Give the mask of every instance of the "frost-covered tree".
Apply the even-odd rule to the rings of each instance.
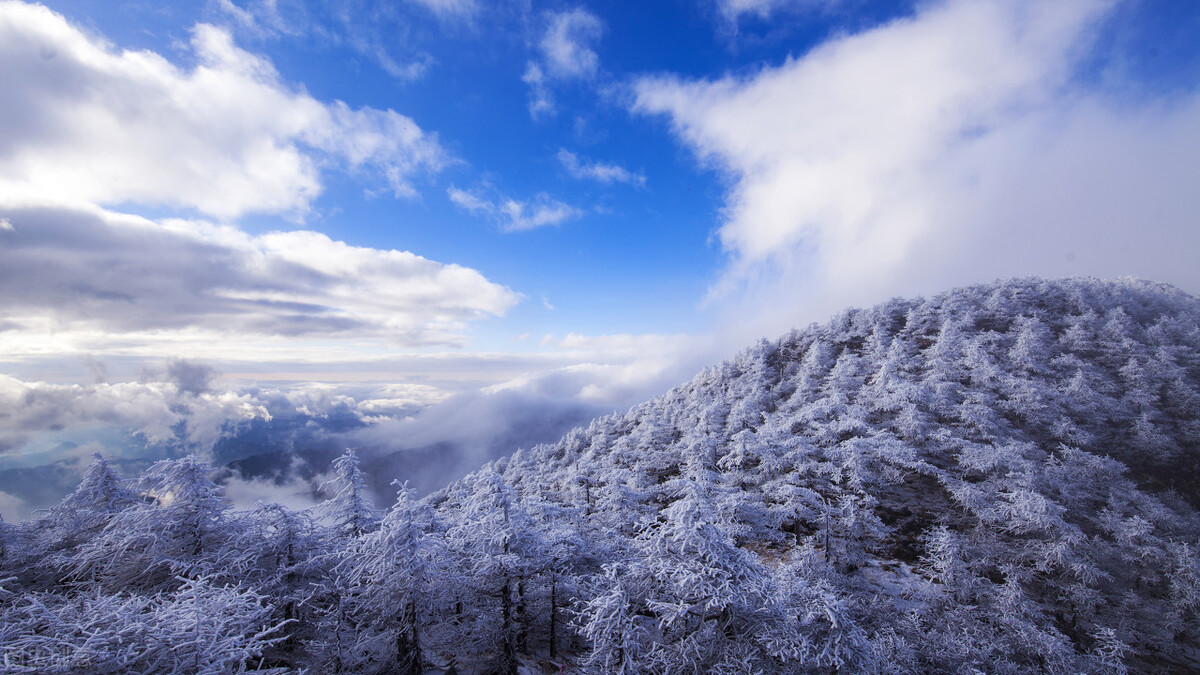
[[[36,577],[42,586],[62,583],[74,564],[74,557],[79,547],[98,535],[110,522],[115,514],[140,504],[137,494],[130,488],[127,481],[116,472],[100,454],[95,453],[91,464],[75,490],[43,515],[30,522],[25,529],[28,541],[21,549],[22,554],[38,561],[22,574],[27,578]]]
[[[592,645],[582,664],[587,672],[617,675],[638,675],[649,670],[643,670],[641,654],[650,648],[654,628],[653,619],[648,612],[641,611],[638,599],[626,588],[624,569],[620,564],[605,565],[603,577],[598,582],[599,591],[580,605],[578,631]]]
[[[546,542],[540,537],[514,489],[493,471],[485,470],[475,476],[454,522],[450,522],[446,534],[447,544],[458,558],[462,582],[452,622],[458,627],[458,644],[486,661],[493,672],[516,675],[519,655],[527,651],[529,616],[529,583],[544,567],[546,560]]]
[[[224,558],[230,553],[226,546],[230,533],[227,515],[231,505],[218,486],[210,479],[211,467],[194,457],[189,456],[180,459],[155,462],[135,483],[134,490],[142,499],[140,503],[114,513],[102,530],[79,548],[72,559],[73,577],[79,582],[98,582],[108,589],[144,592],[169,589],[177,585],[180,577],[191,578],[220,573],[224,570]]]
[[[330,499],[314,508],[314,515],[331,529],[332,535],[336,539],[346,540],[358,538],[377,529],[380,517],[372,503],[356,452],[348,449],[333,462],[334,477],[322,485],[322,489],[331,493]]]
[[[0,648],[5,672],[67,673],[152,673],[168,675],[214,675],[258,669],[264,651],[280,640],[286,623],[271,621],[271,607],[263,596],[234,587],[218,585],[208,578],[181,579],[176,590],[151,595],[83,593],[67,596],[35,592],[0,602]]]
[[[379,529],[355,541],[342,552],[337,572],[348,578],[355,612],[366,615],[365,628],[372,632],[367,645],[371,663],[377,664],[382,671],[407,675],[420,675],[426,671],[426,661],[423,652],[427,641],[425,635],[435,613],[443,614],[449,603],[444,581],[440,576],[439,558],[446,552],[432,529],[432,515],[428,508],[412,499],[406,486],[400,485],[395,503],[382,520]]]
[[[663,510],[664,521],[647,529],[635,539],[634,559],[621,579],[616,568],[610,566],[605,577],[610,584],[585,604],[582,622],[587,632],[603,640],[594,646],[588,661],[598,668],[601,664],[633,671],[634,656],[629,645],[632,636],[645,632],[649,639],[636,655],[636,667],[645,672],[725,672],[753,665],[759,658],[750,639],[757,624],[757,617],[768,596],[768,577],[751,553],[736,546],[732,532],[737,527],[725,509],[715,502],[712,486],[704,483],[704,471],[691,462],[688,476],[679,482],[680,497]],[[645,615],[654,619],[650,627],[633,617]]]
[[[291,510],[279,504],[259,502],[254,509],[238,515],[231,525],[232,533],[226,548],[231,552],[224,557],[227,575],[269,597],[277,620],[289,622],[284,639],[272,645],[267,651],[268,660],[292,662],[303,658],[303,644],[314,641],[314,629],[318,626],[313,599],[324,594],[313,591],[325,576],[329,562],[324,540],[307,512]]]

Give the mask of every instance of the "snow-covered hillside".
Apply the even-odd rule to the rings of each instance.
[[[1142,282],[1020,280],[953,291],[928,300],[897,300],[760,344],[656,400],[570,433],[559,443],[519,454],[494,468],[518,493],[556,501],[566,507],[605,571],[583,613],[596,661],[612,671],[623,658],[639,670],[721,672],[723,663],[757,662],[766,670],[809,666],[910,671],[1066,672],[1190,664],[1194,668],[1200,574],[1196,554],[1200,474],[1200,302],[1168,287]],[[445,491],[438,509],[453,518],[455,502],[474,489],[469,481]],[[623,654],[620,640],[639,636]]]
[[[897,300],[761,343],[657,399],[491,465],[418,503],[402,490],[390,511],[379,515],[365,498],[363,478],[352,453],[340,460],[330,502],[300,514],[269,504],[250,512],[232,512],[193,459],[160,463],[137,481],[125,482],[99,461],[76,493],[37,521],[2,526],[1,648],[9,670],[56,662],[80,672],[222,672],[241,667],[309,668],[314,672],[419,672],[436,667],[511,673],[540,666],[595,673],[987,672],[1187,672],[1200,666],[1200,304],[1172,287],[1137,281],[1019,280],[952,291],[927,300]]]

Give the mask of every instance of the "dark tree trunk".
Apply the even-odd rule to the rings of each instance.
[[[549,655],[552,660],[557,657],[556,648],[556,631],[557,627],[556,614],[557,605],[556,580],[551,583],[550,613],[549,620]]]
[[[415,602],[409,601],[406,605],[400,623],[400,628],[397,633],[396,641],[397,659],[397,672],[401,675],[423,675],[425,669],[422,654],[417,620]]]
[[[516,637],[516,649],[518,653],[528,653],[527,645],[528,641],[527,610],[525,592],[525,587],[523,577],[519,577],[517,585],[517,599],[515,619]]]
[[[506,582],[501,589],[502,611],[501,661],[499,671],[503,675],[517,675],[517,663],[516,632],[513,619],[513,607],[510,583]]]

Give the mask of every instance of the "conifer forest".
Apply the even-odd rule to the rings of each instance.
[[[0,523],[0,671],[7,673],[590,673],[611,675],[841,673],[1184,673],[1200,671],[1200,301],[1170,286],[1132,280],[1027,278],[957,289],[925,299],[898,299],[760,342],[657,398],[574,429],[554,443],[522,449],[418,500],[398,479],[387,503],[373,503],[355,452],[338,457],[324,503],[303,511],[271,503],[236,510],[213,479],[213,467],[193,455],[159,461],[139,475],[122,475],[97,454],[78,488],[57,505],[22,522]]]

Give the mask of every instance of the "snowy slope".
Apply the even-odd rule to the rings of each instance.
[[[601,564],[615,564],[597,594],[622,589],[630,629],[640,628],[641,641],[688,642],[653,658],[664,673],[672,659],[703,670],[718,667],[721,656],[685,656],[689,649],[714,642],[703,616],[728,629],[733,606],[776,603],[777,597],[735,598],[748,579],[728,570],[731,596],[708,607],[671,576],[694,574],[687,565],[662,571],[656,557],[705,555],[682,531],[720,539],[728,556],[746,553],[776,581],[770,592],[818,592],[843,618],[810,617],[815,639],[797,651],[810,666],[895,667],[901,670],[1061,671],[1169,666],[1195,669],[1200,570],[1196,563],[1200,469],[1200,302],[1170,287],[1138,281],[1045,281],[1028,279],[955,290],[927,300],[897,300],[766,341],[657,399],[494,465],[502,478],[520,493],[566,504]],[[665,605],[682,602],[693,613],[664,629]],[[732,643],[770,638],[742,625]],[[445,512],[471,479],[442,493]],[[793,582],[778,584],[785,567]]]

